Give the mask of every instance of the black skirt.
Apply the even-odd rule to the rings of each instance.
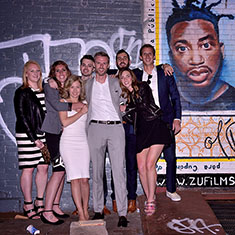
[[[151,121],[147,121],[138,113],[137,113],[136,134],[136,143],[137,153],[139,153],[144,149],[148,148],[153,145],[160,144],[168,145],[172,143],[173,141],[170,130],[167,126],[168,125],[159,118],[157,118]]]

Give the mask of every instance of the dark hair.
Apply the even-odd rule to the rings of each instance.
[[[117,62],[117,58],[119,54],[124,53],[127,55],[128,59],[129,62],[130,60],[130,56],[129,55],[124,49],[120,49],[116,54],[116,60]]]
[[[91,62],[95,62],[94,58],[93,57],[93,56],[87,54],[83,56],[80,60],[80,66],[82,64],[84,59],[87,59],[93,61]]]
[[[56,66],[61,65],[65,66],[65,67],[68,72],[68,77],[72,74],[68,66],[64,61],[60,60],[59,60],[57,61],[56,61],[52,64],[50,68],[49,77],[54,78],[56,78],[55,74],[55,70]]]
[[[145,44],[141,47],[140,52],[140,56],[142,56],[143,49],[146,48],[151,48],[154,56],[155,56],[155,48],[150,44]]]
[[[60,60],[57,60],[59,61],[56,61],[52,64],[50,68],[49,77],[54,79],[58,86],[58,88],[60,95],[63,93],[63,87],[62,89],[61,84],[56,77],[55,72],[55,70],[56,66],[61,65],[63,65],[66,69],[68,73],[68,77],[72,75],[72,74],[68,66],[64,61]]]
[[[110,62],[110,58],[108,54],[102,51],[98,52],[94,55],[94,60],[95,60],[97,56],[107,57],[108,59],[108,64]]]
[[[138,83],[140,82],[138,82],[136,77],[134,73],[131,69],[127,68],[124,68],[120,69],[118,74],[119,82],[120,86],[122,90],[121,96],[127,99],[128,103],[130,102],[131,92],[121,83],[121,79],[120,79],[122,74],[124,71],[128,71],[131,75],[132,79],[132,86],[136,97],[138,98],[139,96],[138,92],[139,90]]]
[[[208,6],[206,6],[206,1],[208,0],[203,0],[201,6],[201,7],[195,5],[194,3],[198,4],[201,3],[197,0],[185,0],[184,2],[184,6],[180,7],[176,0],[172,0],[172,5],[175,7],[171,10],[174,12],[168,17],[166,24],[166,29],[168,44],[170,43],[171,38],[171,34],[170,32],[172,27],[176,24],[180,22],[189,21],[197,19],[203,19],[203,20],[211,22],[213,25],[219,41],[219,32],[218,23],[221,17],[227,17],[230,19],[234,19],[234,16],[230,14],[225,15],[225,14],[218,15],[214,14],[211,10],[212,7],[216,6],[221,3],[221,0],[215,3],[213,3]]]

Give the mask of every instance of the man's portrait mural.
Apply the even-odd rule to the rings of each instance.
[[[234,78],[235,72],[233,66],[235,59],[232,53],[234,46],[235,18],[235,9],[231,7],[232,1],[200,0],[187,0],[157,1],[145,0],[143,17],[144,21],[143,27],[144,37],[143,35],[144,43],[150,43],[155,47],[158,53],[156,57],[156,64],[168,62],[174,67],[174,74],[181,97],[181,102],[183,111],[182,126],[182,131],[177,137],[177,147],[178,165],[177,163],[178,183],[183,185],[214,186],[217,184],[221,186],[235,186],[235,180],[234,174],[235,154],[235,82]],[[164,159],[158,166],[159,173],[164,172]]]
[[[235,110],[235,102],[233,102],[235,97],[235,88],[221,79],[221,71],[223,68],[223,64],[225,55],[224,52],[225,46],[223,42],[220,43],[218,21],[223,17],[227,17],[233,21],[234,16],[230,14],[216,14],[212,12],[212,7],[218,5],[220,2],[206,6],[206,0],[199,6],[194,5],[195,1],[186,1],[184,6],[180,7],[176,0],[171,4],[173,5],[172,14],[167,18],[166,27],[167,40],[169,47],[169,54],[170,60],[175,69],[175,75],[180,93],[181,93],[183,109],[188,110],[199,110],[203,111],[214,110]]]

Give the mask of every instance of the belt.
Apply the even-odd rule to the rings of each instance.
[[[112,125],[117,124],[121,124],[121,121],[108,121],[96,120],[92,120],[89,122],[94,123],[103,124]]]

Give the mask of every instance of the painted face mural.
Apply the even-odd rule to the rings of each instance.
[[[218,22],[220,18],[204,5],[197,7],[191,2],[186,5],[180,7],[175,4],[174,12],[167,18],[166,27],[167,39],[169,47],[169,54],[170,60],[175,70],[175,75],[177,83],[182,99],[182,104],[183,110],[196,110],[200,111],[215,110],[235,110],[235,88],[228,83],[221,76],[224,68],[224,64],[228,61],[224,61],[226,45],[219,40],[219,29]],[[226,15],[226,14],[220,17],[224,17],[235,18],[231,15]],[[182,17],[178,19],[178,15],[182,15]]]
[[[213,81],[218,70],[223,54],[223,46],[218,42],[218,38],[212,24],[204,20],[199,19],[187,22],[182,22],[178,23],[172,27],[171,32],[171,37],[170,46],[172,54],[173,59],[175,64],[180,71],[186,80],[187,79],[190,84],[188,85],[197,89],[209,87]],[[197,34],[192,37],[195,31]]]
[[[182,130],[176,137],[176,154],[178,158],[177,167],[177,182],[179,185],[196,186],[233,186],[235,178],[231,173],[235,163],[235,147],[234,143],[235,123],[235,82],[234,77],[235,73],[234,66],[235,59],[234,50],[235,20],[235,9],[231,1],[201,0],[180,0],[166,1],[160,0],[158,5],[154,0],[144,0],[143,33],[144,44],[150,44],[156,49],[155,61],[156,65],[167,62],[173,66],[174,70],[174,75],[180,95],[182,108]],[[159,185],[166,185],[166,179],[164,175],[166,172],[166,164],[164,159],[160,159],[157,164],[158,178]],[[142,58],[143,62],[148,63],[148,54],[146,58]]]

